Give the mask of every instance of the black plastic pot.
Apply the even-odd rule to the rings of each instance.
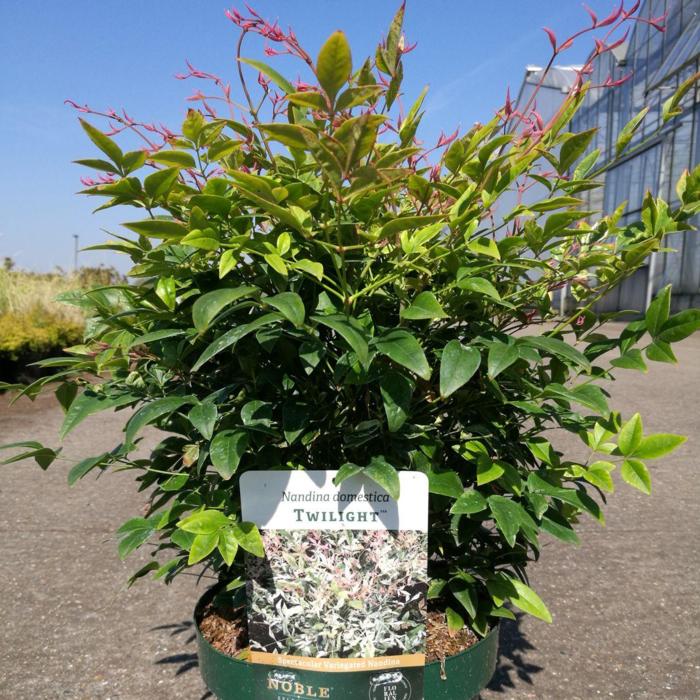
[[[488,684],[494,673],[497,661],[499,628],[495,626],[486,637],[462,653],[446,659],[443,669],[438,661],[426,665],[424,675],[424,696],[426,700],[468,700],[474,697]],[[255,700],[254,666],[246,661],[237,660],[220,652],[210,645],[199,630],[199,613],[215,594],[210,590],[200,599],[195,612],[195,625],[197,632],[200,671],[207,687],[220,700]],[[342,676],[350,674],[320,673],[315,676],[334,690],[332,699],[343,700]]]

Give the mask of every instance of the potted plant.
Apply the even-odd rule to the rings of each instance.
[[[102,173],[98,181],[86,179],[85,194],[106,199],[102,207],[129,206],[128,233],[97,247],[123,253],[133,261],[128,282],[62,297],[89,314],[84,343],[40,365],[57,371],[21,390],[30,398],[52,385],[65,412],[61,438],[99,411],[124,411],[124,439],[109,452],[86,456],[70,468],[69,483],[111,468],[131,470],[148,500],[147,512],[118,529],[120,557],[153,543],[152,561],[134,574],[169,581],[188,568],[204,564],[220,583],[199,605],[198,624],[216,596],[231,609],[244,583],[243,555],[263,556],[262,539],[254,525],[240,521],[239,475],[253,469],[340,469],[339,479],[361,472],[398,499],[398,471],[420,470],[430,482],[430,607],[437,616],[432,652],[443,660],[426,669],[426,697],[460,698],[479,691],[494,670],[498,620],[513,617],[512,606],[550,622],[546,605],[527,584],[526,567],[537,558],[543,535],[577,543],[576,524],[582,516],[604,522],[601,504],[613,489],[612,472],[647,494],[652,488],[647,464],[677,448],[683,436],[645,433],[640,415],[622,416],[608,406],[608,381],[619,371],[646,371],[646,361],[675,362],[671,345],[700,328],[700,310],[670,314],[671,289],[665,287],[640,319],[602,331],[616,314],[599,314],[595,302],[638,269],[649,254],[663,248],[666,233],[689,228],[689,218],[700,211],[700,169],[681,176],[677,209],[647,193],[639,221],[620,225],[622,208],[606,216],[580,209],[580,193],[601,186],[596,152],[585,154],[594,131],[571,133],[566,128],[589,88],[586,66],[554,117],[544,124],[530,102],[516,110],[508,100],[491,121],[426,148],[416,139],[425,92],[402,115],[398,107],[406,47],[401,6],[374,57],[357,64],[341,31],[331,35],[314,60],[294,35],[256,15],[228,14],[240,31],[237,67],[245,106],[239,104],[227,82],[191,67],[186,77],[211,81],[218,95],[195,94],[201,108],[189,110],[179,133],[73,103],[81,111],[110,119],[112,136],[85,120],[82,127],[102,155],[77,162]],[[218,652],[200,635],[204,677],[222,697],[245,697],[247,664]],[[266,38],[268,54],[287,53],[299,59],[311,82],[292,83],[266,63],[243,56],[244,39],[252,34]],[[595,52],[606,52],[633,11],[622,8],[590,28],[606,32]],[[557,450],[552,428],[578,434],[588,451],[586,460],[569,460]],[[46,469],[61,451],[30,441],[12,459],[33,457]],[[569,317],[557,318],[551,292],[568,284],[578,304]],[[146,149],[123,151],[113,136],[130,131],[147,141]],[[136,452],[148,425],[164,433],[146,458]],[[645,113],[621,129],[616,150],[624,155]],[[664,122],[677,115],[692,78],[663,107]],[[524,190],[535,181],[540,193],[521,203],[510,195]],[[483,640],[451,659],[456,644],[469,645],[467,628]],[[554,58],[571,45],[574,37],[560,44],[550,31]]]

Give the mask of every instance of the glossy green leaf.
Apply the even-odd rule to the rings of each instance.
[[[621,476],[630,485],[648,495],[651,495],[651,479],[647,469],[644,463],[638,459],[629,458],[624,461],[621,468]]]
[[[274,296],[264,298],[263,302],[275,308],[282,313],[284,317],[292,323],[295,327],[300,328],[304,325],[305,315],[305,309],[304,304],[300,296],[293,292],[283,292]]]
[[[86,475],[96,467],[104,462],[108,456],[108,453],[104,453],[96,457],[90,457],[82,460],[73,466],[69,472],[67,479],[70,486],[74,485],[77,481]]]
[[[619,133],[617,138],[615,147],[616,157],[619,157],[631,141],[634,135],[640,126],[649,111],[649,107],[647,106],[642,109],[634,118],[627,123]]]
[[[258,528],[252,523],[248,522],[242,522],[233,526],[232,531],[234,537],[241,548],[257,557],[261,558],[265,556],[264,548],[264,544]]]
[[[125,433],[125,443],[131,445],[139,431],[144,427],[164,416],[172,413],[182,407],[193,403],[197,400],[191,396],[174,396],[156,399],[147,403],[136,411],[126,424]]]
[[[212,533],[210,534],[200,534],[195,536],[190,549],[188,560],[188,565],[192,565],[204,559],[216,549],[219,541],[219,533]]]
[[[519,358],[517,346],[513,344],[507,344],[499,342],[493,342],[489,349],[487,362],[488,366],[488,376],[494,379],[516,362]]]
[[[641,439],[632,453],[623,453],[626,454],[631,454],[635,457],[641,459],[654,459],[659,458],[671,453],[688,440],[685,436],[674,434],[659,433],[650,435]]]
[[[380,381],[380,390],[389,432],[397,432],[409,417],[411,399],[415,386],[413,381],[401,373],[394,371],[385,372]]]
[[[619,434],[618,441],[618,448],[623,455],[633,455],[642,441],[643,431],[642,419],[639,413],[635,413],[623,426]]]
[[[188,419],[191,423],[205,439],[210,440],[212,437],[214,429],[218,416],[218,411],[217,406],[213,403],[206,401],[197,404],[191,409],[188,415]]]
[[[700,309],[687,309],[672,316],[662,325],[660,331],[656,337],[656,342],[660,341],[668,343],[674,343],[682,340],[690,336],[700,328]]]
[[[246,58],[239,58],[239,61],[248,65],[254,68],[271,80],[286,93],[294,93],[295,89],[293,85],[277,71],[262,61]]]
[[[210,445],[210,456],[214,470],[224,479],[227,480],[233,476],[237,470],[241,459],[248,447],[249,443],[249,436],[247,432],[242,430],[226,430],[216,434]]]
[[[440,393],[443,398],[448,397],[463,386],[473,377],[480,365],[481,359],[480,351],[474,347],[465,347],[457,339],[448,342],[443,351],[440,366]]]
[[[341,88],[348,80],[352,72],[352,60],[350,47],[344,33],[336,30],[328,39],[320,50],[316,64],[316,73],[320,84],[332,102]]]
[[[182,519],[177,523],[177,527],[185,531],[196,535],[217,533],[220,529],[228,526],[231,522],[228,517],[218,510],[210,509],[196,512]]]
[[[368,344],[363,331],[359,324],[350,320],[350,318],[339,314],[333,314],[329,315],[315,315],[311,317],[312,321],[325,326],[336,332],[348,345],[355,353],[361,364],[365,366],[368,364],[369,353]]]
[[[459,476],[455,471],[450,470],[441,472],[430,471],[428,474],[429,482],[429,492],[434,494],[446,496],[452,498],[458,498],[463,492],[464,488]]]
[[[645,316],[646,326],[652,337],[656,337],[665,323],[669,319],[671,299],[671,285],[667,285],[659,293],[649,306]]]
[[[192,367],[192,372],[196,372],[205,364],[222,351],[234,345],[244,337],[261,328],[281,320],[283,316],[275,311],[261,316],[250,322],[236,327],[220,336],[207,347]]]
[[[387,492],[394,500],[400,499],[400,482],[398,473],[395,468],[380,456],[372,458],[368,466],[363,469],[362,473],[371,479]]]
[[[454,515],[467,515],[481,512],[487,508],[487,501],[481,493],[473,489],[467,489],[460,495],[455,503],[449,512]]]
[[[199,333],[204,333],[221,311],[234,302],[242,298],[254,296],[261,291],[256,287],[245,285],[238,287],[217,289],[202,295],[195,302],[192,308],[192,317],[194,325]]]
[[[398,364],[407,368],[425,380],[430,380],[431,370],[422,347],[417,339],[407,331],[399,329],[392,329],[374,340],[374,345],[379,352]]]
[[[122,163],[123,154],[120,148],[111,138],[107,136],[101,131],[83,119],[80,119],[80,124],[92,142],[106,155],[110,158],[110,160],[118,166]]]
[[[401,317],[408,320],[425,320],[446,318],[447,314],[433,293],[428,291],[419,293],[409,306],[401,311]]]

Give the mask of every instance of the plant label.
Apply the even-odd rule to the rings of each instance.
[[[251,661],[255,665],[256,697],[260,700],[296,700],[307,698],[347,700],[422,700],[426,641],[428,477],[418,472],[400,472],[400,499],[394,500],[380,485],[359,473],[335,485],[336,471],[248,472],[241,477],[242,515],[260,528],[265,546],[265,558],[247,557],[247,590]]]

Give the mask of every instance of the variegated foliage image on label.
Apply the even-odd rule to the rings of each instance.
[[[266,556],[263,560],[251,557],[248,563],[248,591],[251,650],[267,653],[323,658],[365,658],[424,654],[426,636],[427,534],[419,531],[357,530],[268,530],[263,533]]]

